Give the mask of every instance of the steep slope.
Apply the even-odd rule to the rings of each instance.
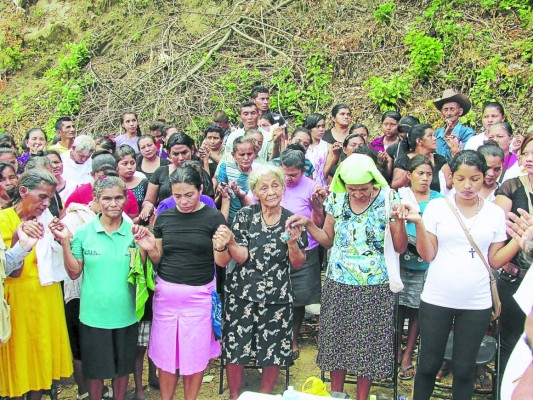
[[[150,120],[161,116],[196,135],[217,108],[224,108],[233,116],[253,84],[262,83],[274,89],[274,107],[289,115],[293,126],[312,111],[328,113],[334,103],[345,102],[352,106],[357,120],[369,124],[377,135],[380,111],[394,108],[414,114],[429,122],[439,120],[429,100],[440,96],[444,88],[452,87],[470,96],[475,108],[464,119],[479,130],[481,103],[492,99],[501,100],[518,132],[524,132],[533,120],[531,101],[533,92],[532,41],[533,20],[530,3],[525,0],[498,0],[354,1],[298,0],[203,1],[97,0],[75,1],[40,0],[36,2],[16,0],[24,10],[15,11],[15,3],[9,3],[1,10],[0,41],[0,128],[19,137],[31,126],[46,126],[49,134],[53,134],[52,123],[59,115],[70,114],[77,116],[80,131],[95,135],[118,133],[118,116],[125,108],[138,111],[145,131]]]

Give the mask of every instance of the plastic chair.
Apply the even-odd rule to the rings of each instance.
[[[499,399],[499,389],[498,378],[500,355],[500,337],[498,327],[496,322],[495,327],[496,339],[492,336],[486,335],[483,338],[476,359],[476,366],[485,366],[488,373],[490,373],[492,380],[492,393],[494,399]],[[451,331],[447,341],[444,359],[449,362],[452,362],[454,332]],[[436,382],[435,384],[435,388],[451,391],[452,387],[448,385]],[[452,398],[449,396],[437,393],[433,393],[433,397],[444,398]],[[494,370],[487,365],[494,361],[495,365]]]

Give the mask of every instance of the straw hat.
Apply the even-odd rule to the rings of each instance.
[[[440,111],[445,103],[456,102],[460,105],[463,110],[461,116],[467,114],[471,107],[471,103],[469,99],[464,95],[456,92],[452,89],[446,89],[443,93],[441,99],[434,100],[434,104],[436,108]]]

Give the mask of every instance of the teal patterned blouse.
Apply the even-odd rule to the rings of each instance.
[[[379,285],[388,283],[388,275],[385,267],[384,250],[384,244],[386,221],[384,188],[382,189],[368,208],[361,214],[354,213],[350,207],[348,193],[331,193],[325,201],[325,211],[335,219],[334,228],[335,236],[329,259],[326,277],[340,283],[352,285]],[[398,204],[399,200],[395,191],[389,189],[390,205]]]

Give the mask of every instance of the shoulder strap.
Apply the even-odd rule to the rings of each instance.
[[[449,198],[445,196],[445,200],[452,211],[454,215],[460,224],[465,234],[471,245],[474,249],[482,261],[486,268],[488,273],[491,280],[491,282],[494,278],[491,269],[486,259],[475,242],[465,226],[463,221],[459,215],[456,209],[452,204]]]
[[[528,212],[531,214],[533,212],[533,208],[531,200],[531,196],[528,187],[529,189],[529,183],[528,179],[529,179],[527,175],[524,175],[519,177],[519,179],[523,186],[526,196],[528,203]]]

